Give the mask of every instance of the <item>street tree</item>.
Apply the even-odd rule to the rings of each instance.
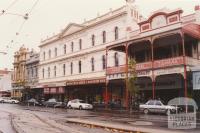
[[[136,101],[139,88],[137,84],[137,79],[136,66],[136,62],[134,58],[129,58],[128,61],[128,72],[129,72],[127,81],[129,94],[130,98],[129,96],[130,100],[128,101],[130,101],[129,106],[130,104],[130,109],[131,111],[134,104],[135,106]]]

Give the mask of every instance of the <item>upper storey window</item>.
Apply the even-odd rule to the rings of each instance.
[[[95,44],[95,35],[93,33],[91,40],[92,38],[92,46],[96,45]]]
[[[71,42],[71,52],[75,51],[74,50],[74,42]]]
[[[103,31],[102,34],[103,39],[102,37],[103,40],[103,43],[106,43],[106,31]]]
[[[79,39],[79,50],[83,49],[82,48],[82,39]]]
[[[81,67],[82,69],[82,64],[80,60],[78,64],[79,66],[79,72],[80,74],[82,70]]]
[[[49,50],[49,58],[51,58],[51,50]]]
[[[116,26],[114,30],[115,34],[115,39],[116,41],[119,37],[119,28],[117,27]]]
[[[91,71],[94,71],[95,67],[94,66],[94,58],[92,56],[91,61]]]
[[[63,48],[64,52],[65,55],[66,53],[66,43]]]
[[[55,48],[55,58],[57,55],[57,48]]]
[[[102,69],[104,70],[106,67],[106,62],[105,55],[103,55],[102,58]]]
[[[47,53],[43,52],[43,60],[45,60],[45,54]]]

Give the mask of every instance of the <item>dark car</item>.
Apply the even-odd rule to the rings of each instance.
[[[27,105],[33,105],[36,106],[34,105],[40,106],[43,104],[39,102],[35,99],[33,98],[32,98],[27,101]]]
[[[43,105],[46,107],[61,107],[62,106],[62,102],[57,102],[56,99],[52,98],[47,101],[43,102]]]

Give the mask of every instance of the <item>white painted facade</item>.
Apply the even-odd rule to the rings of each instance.
[[[105,69],[103,69],[103,65],[102,56],[106,54],[106,46],[112,45],[118,42],[121,42],[127,40],[127,33],[139,29],[137,23],[140,19],[139,14],[136,7],[130,6],[129,4],[118,9],[109,12],[103,15],[98,17],[79,25],[74,23],[69,24],[62,32],[47,39],[42,41],[40,47],[40,54],[39,77],[39,83],[42,85],[48,85],[49,83],[64,82],[69,80],[88,79],[96,78],[101,77],[105,77]],[[109,59],[108,66],[114,66],[114,52],[109,52],[108,59]],[[119,61],[119,65],[125,64],[125,55],[121,53],[118,53]],[[118,27],[118,39],[115,39],[115,27]],[[106,33],[106,41],[107,42],[103,43],[103,31],[107,32]],[[91,58],[94,58],[94,71],[92,71]],[[95,37],[95,43],[93,47],[92,43],[92,35],[96,36]],[[80,50],[79,40],[82,39],[82,47]],[[79,74],[79,61],[81,61],[81,71]],[[71,73],[71,63],[73,63],[73,73]],[[74,46],[72,51],[71,45],[73,41]],[[63,66],[65,63],[65,75],[64,73]],[[127,14],[132,14],[131,17],[127,17]],[[130,27],[127,31],[127,22]],[[64,49],[64,45],[66,45],[66,54]],[[51,57],[49,57],[49,49],[51,52]],[[57,57],[56,55],[55,49],[57,49]],[[56,76],[54,69],[56,66]],[[48,70],[50,67],[50,73]],[[45,57],[43,56],[45,52]],[[126,19],[130,18],[131,20]]]

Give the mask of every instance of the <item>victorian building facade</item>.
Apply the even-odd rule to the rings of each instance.
[[[26,61],[26,66],[25,83],[26,93],[25,95],[26,99],[35,98],[38,100],[42,97],[43,93],[43,92],[40,87],[39,85],[38,87],[38,73],[39,57],[39,53],[35,52],[37,51],[32,50],[29,52],[29,56],[27,60]]]
[[[12,80],[12,88],[11,97],[17,99],[21,100],[22,96],[22,92],[25,87],[26,75],[25,77],[26,71],[26,61],[29,55],[29,50],[23,46],[18,50],[20,51],[15,52],[14,57],[14,61],[13,66],[14,64],[14,70]]]
[[[60,33],[42,41],[40,47],[39,80],[39,85],[42,86],[45,97],[48,98],[55,97],[60,100],[78,98],[80,98],[89,102],[94,101],[107,103],[110,101],[118,101],[128,108],[129,98],[126,79],[129,77],[128,60],[131,57],[135,59],[137,63],[136,67],[138,79],[137,83],[139,86],[139,92],[145,99],[152,98],[160,98],[166,101],[177,96],[185,96],[192,95],[193,90],[192,83],[192,77],[190,72],[191,68],[200,64],[199,60],[200,38],[200,10],[199,6],[195,6],[195,13],[186,16],[182,16],[183,10],[179,9],[171,11],[166,9],[162,9],[155,12],[147,19],[142,18],[137,9],[131,2],[127,1],[127,4],[119,9],[113,10],[101,16],[81,24],[71,23]]]
[[[195,13],[185,16],[182,15],[183,11],[184,10],[178,9],[171,11],[166,9],[162,9],[155,12],[145,20],[141,20],[138,24],[140,28],[137,30],[130,32],[130,39],[126,41],[116,44],[107,47],[107,56],[108,54],[107,64],[108,64],[106,72],[107,78],[107,97],[109,97],[110,88],[109,87],[109,83],[114,85],[116,81],[121,83],[122,88],[126,90],[126,104],[128,107],[128,92],[127,85],[124,79],[128,78],[129,75],[128,58],[133,57],[136,61],[136,68],[138,80],[137,83],[139,86],[139,91],[146,99],[153,98],[151,99],[160,98],[166,102],[173,98],[178,97],[192,97],[199,102],[199,90],[198,92],[193,89],[192,78],[192,68],[200,65],[199,54],[200,50],[200,6],[195,6]],[[120,66],[114,66],[110,64],[109,55],[113,50],[116,51],[124,52],[126,63]]]
[[[81,24],[71,23],[60,33],[41,42],[40,49],[39,79],[39,83],[44,89],[44,93],[46,98],[55,97],[61,100],[67,99],[80,98],[89,102],[94,101],[104,101],[105,97],[106,79],[106,47],[117,43],[123,41],[127,40],[127,34],[130,30],[134,30],[139,29],[137,22],[139,22],[140,16],[137,8],[129,3],[127,5],[115,10],[111,10],[107,13],[91,20],[87,21]],[[119,55],[124,54],[121,52],[113,52],[109,59],[113,64],[117,62],[119,66],[124,63],[124,58]],[[121,58],[118,59],[118,55]]]

